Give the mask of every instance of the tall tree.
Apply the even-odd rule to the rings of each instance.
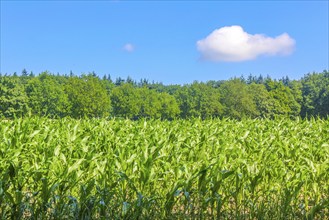
[[[239,79],[233,79],[228,81],[227,81],[220,86],[221,96],[221,101],[224,106],[224,116],[229,117],[240,119],[244,117],[255,117],[258,115],[257,108],[251,93],[249,93],[247,85]]]
[[[126,83],[123,84],[112,89],[110,97],[112,106],[112,112],[113,116],[119,117],[130,118],[137,118],[141,107],[140,94],[136,92],[136,87],[135,89],[133,85]]]
[[[308,74],[302,79],[302,94],[303,98],[301,114],[303,116],[315,116],[326,117],[329,113],[329,72],[325,70],[319,74],[316,73]]]
[[[66,85],[65,91],[67,92],[69,100],[72,106],[71,111],[71,116],[76,118],[85,117],[83,116],[90,117],[108,117],[110,110],[110,99],[108,95],[107,91],[104,85],[98,77],[93,76],[93,73],[88,75],[84,75],[81,77],[70,77]]]
[[[164,119],[173,119],[177,117],[179,115],[180,111],[178,104],[175,98],[171,95],[167,93],[163,92],[158,94],[161,106],[160,110],[161,118]]]
[[[289,87],[284,85],[282,82],[278,82],[270,79],[267,79],[265,83],[265,84],[270,95],[273,100],[273,110],[275,115],[298,116],[300,112],[300,108],[301,108],[300,104],[296,101],[294,96]]]
[[[256,110],[254,115],[255,117],[270,118],[274,116],[273,107],[272,102],[273,104],[273,101],[270,95],[265,86],[266,85],[253,83],[248,86],[248,93],[250,93],[256,106]]]
[[[26,92],[29,98],[29,105],[31,109],[32,113],[42,116],[57,117],[62,117],[70,115],[70,104],[68,99],[68,95],[64,91],[65,87],[57,79],[58,77],[52,75],[47,72],[43,72],[37,77],[30,79],[26,88]]]
[[[155,90],[151,90],[146,87],[141,87],[143,88],[135,88],[136,92],[139,94],[140,110],[138,116],[140,118],[159,118],[161,117],[161,113],[160,111],[161,107],[161,103],[157,93]]]
[[[219,90],[208,85],[203,83],[194,82],[194,83],[190,85],[186,85],[177,90],[175,94],[176,99],[180,107],[180,114],[182,118],[195,117],[200,117],[204,119],[207,118],[220,116],[222,112],[222,106],[220,102],[220,95]]]
[[[19,77],[1,76],[0,79],[0,117],[11,118],[16,117],[14,116],[20,117],[29,113],[28,100],[28,98],[25,92],[25,89]]]

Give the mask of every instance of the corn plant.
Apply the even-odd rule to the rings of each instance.
[[[0,122],[0,219],[7,219],[187,219],[329,219],[329,119],[277,119],[273,120],[247,119],[240,121],[225,119],[202,120],[198,119],[166,121],[155,120],[83,119],[78,120],[66,118],[53,120],[44,118],[19,118]]]

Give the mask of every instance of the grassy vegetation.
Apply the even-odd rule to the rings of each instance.
[[[0,121],[0,219],[149,219],[313,219],[329,219],[329,120],[290,120],[286,119],[266,120],[206,120],[144,121],[91,119],[86,120],[33,118]]]

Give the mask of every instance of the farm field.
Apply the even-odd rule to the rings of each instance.
[[[329,119],[278,119],[272,120],[262,119],[245,119],[240,121],[225,119],[202,120],[198,119],[166,121],[154,120],[82,119],[78,120],[65,118],[53,120],[38,117],[0,121],[0,219],[205,219],[329,219]]]

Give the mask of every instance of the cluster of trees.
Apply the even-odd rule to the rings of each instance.
[[[54,117],[71,117],[75,118],[86,117],[120,117],[133,119],[144,118],[157,118],[166,119],[200,117],[204,119],[216,117],[228,117],[240,119],[246,117],[256,118],[261,117],[272,118],[278,116],[327,117],[329,113],[329,72],[325,70],[321,73],[309,73],[299,80],[291,80],[287,77],[277,80],[262,76],[256,77],[251,75],[245,79],[244,77],[236,78],[224,81],[195,82],[191,84],[181,85],[165,85],[148,81],[144,79],[137,82],[129,78],[125,79],[119,78],[114,81],[108,75],[100,79],[94,72],[78,76],[72,75],[55,75],[48,72],[44,72],[36,76],[31,71],[29,75],[24,68],[21,75],[0,75],[0,118],[10,118],[31,115]]]

